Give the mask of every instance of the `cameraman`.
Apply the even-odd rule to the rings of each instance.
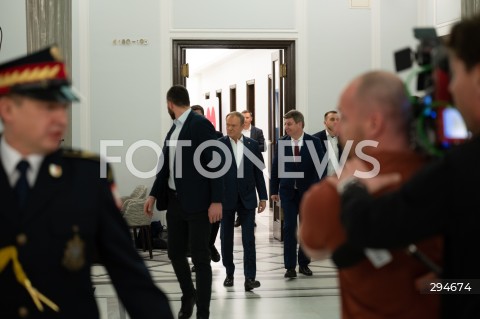
[[[456,24],[453,29],[448,43],[450,63],[453,76],[449,87],[457,107],[462,114],[473,137],[470,141],[453,149],[442,158],[428,166],[406,183],[397,191],[378,198],[373,198],[369,194],[399,181],[399,174],[383,175],[368,179],[359,180],[351,177],[338,181],[332,177],[328,179],[342,195],[342,212],[341,217],[350,241],[359,247],[388,248],[405,246],[411,242],[416,241],[439,234],[443,235],[445,240],[444,253],[444,268],[442,277],[446,280],[469,284],[472,290],[463,290],[464,294],[444,292],[442,296],[442,318],[480,318],[480,287],[475,285],[472,279],[480,279],[480,255],[478,251],[480,236],[480,213],[472,208],[478,206],[478,182],[480,178],[478,163],[480,156],[480,52],[480,14]],[[355,160],[350,162],[346,169],[352,174],[356,171],[368,171],[360,162]]]

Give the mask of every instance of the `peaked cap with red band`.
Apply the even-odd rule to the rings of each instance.
[[[54,46],[42,50],[0,65],[0,96],[10,94],[16,94],[36,99],[66,103],[80,100],[73,92],[68,78],[65,65],[61,59],[58,48]]]

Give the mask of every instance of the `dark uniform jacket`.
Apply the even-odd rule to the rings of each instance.
[[[79,152],[64,152],[60,150],[45,157],[42,164],[34,186],[30,191],[27,206],[23,211],[19,209],[14,192],[0,162],[0,192],[1,196],[0,213],[0,249],[10,246],[16,247],[18,251],[18,258],[26,274],[35,288],[59,306],[60,312],[56,313],[46,306],[43,313],[38,311],[26,289],[16,281],[11,261],[0,274],[0,318],[16,318],[23,314],[28,318],[39,318],[92,319],[99,317],[95,298],[93,293],[90,269],[96,255],[106,268],[121,300],[132,318],[173,318],[166,296],[155,286],[146,267],[134,248],[126,225],[118,209],[111,191],[112,183],[110,178],[100,178],[100,163],[98,159],[85,157]]]

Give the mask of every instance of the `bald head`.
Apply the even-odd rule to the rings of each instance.
[[[358,85],[356,95],[365,107],[367,111],[377,111],[382,113],[390,125],[399,133],[408,133],[408,129],[410,121],[410,105],[407,93],[404,85],[401,79],[395,74],[383,71],[373,71],[362,75],[358,79]]]
[[[402,148],[408,143],[410,119],[410,105],[407,93],[402,80],[395,74],[383,71],[371,71],[356,78],[349,84],[341,96],[339,108],[342,115],[342,120],[340,126],[340,137],[343,142],[349,139],[359,140],[366,139],[372,139],[377,141],[394,139],[399,142],[390,143],[392,147],[399,144]]]

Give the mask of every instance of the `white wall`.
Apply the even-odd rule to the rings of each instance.
[[[370,25],[372,17],[370,9],[350,9],[347,1],[321,1],[309,0],[307,6],[306,15],[307,25],[306,48],[308,56],[307,71],[307,84],[308,96],[305,106],[297,104],[297,108],[306,107],[308,111],[305,130],[309,132],[317,132],[324,128],[323,121],[323,116],[325,112],[336,108],[339,94],[348,81],[354,76],[371,68],[371,56],[372,52],[371,45],[372,38]]]
[[[0,26],[3,31],[3,40],[0,53],[0,63],[2,63],[27,53],[26,17],[26,6],[25,1],[11,0],[2,0],[0,3]]]
[[[88,38],[82,38],[82,25],[74,29],[74,40],[82,54],[77,56],[76,67],[81,72],[88,72],[87,86],[82,79],[78,79],[87,93],[87,103],[78,106],[88,108],[87,114],[78,114],[80,118],[75,118],[74,122],[83,121],[83,125],[88,125],[87,139],[74,135],[75,146],[84,147],[100,153],[100,141],[105,140],[120,140],[124,145],[107,148],[107,155],[111,157],[119,156],[122,163],[112,164],[121,195],[130,193],[136,184],[152,185],[153,177],[147,181],[134,175],[126,166],[126,154],[129,147],[137,141],[146,139],[162,145],[161,140],[166,128],[160,126],[161,119],[165,113],[165,92],[160,89],[160,75],[166,71],[160,68],[159,57],[166,54],[160,50],[159,2],[155,0],[142,0],[133,2],[125,0],[104,1],[89,1],[87,6],[79,1],[73,8],[86,10],[83,15],[76,15],[75,19],[88,23]],[[147,172],[155,168],[157,157],[153,149],[143,146],[133,153],[133,165],[140,171]],[[117,44],[128,39],[133,42],[141,39],[149,41],[147,45],[133,44],[127,45]],[[84,55],[88,55],[88,59],[80,60]],[[76,132],[83,134],[80,126]]]
[[[229,1],[221,0],[204,0],[200,1],[190,0],[176,0],[172,2],[172,29],[186,29],[195,30],[204,29],[223,30],[227,29],[234,30],[292,30],[296,28],[295,14],[296,8],[296,0],[264,0],[260,1],[256,0]]]
[[[0,52],[0,64],[21,56],[27,54],[26,18],[26,8],[25,1],[11,0],[2,0],[0,3],[0,26],[3,32],[3,37]],[[0,120],[0,133],[3,129],[3,127]]]

